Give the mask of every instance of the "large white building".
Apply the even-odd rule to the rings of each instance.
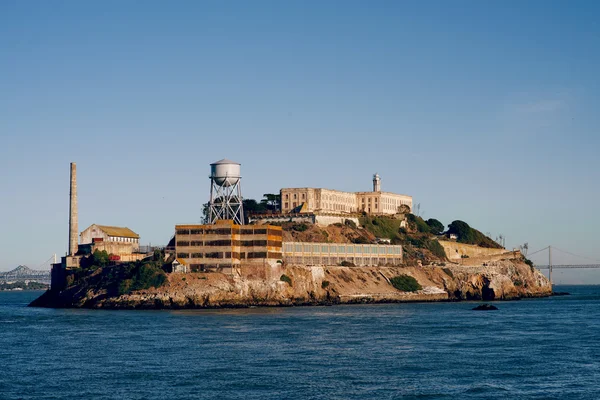
[[[281,211],[286,214],[295,211],[305,213],[325,213],[348,214],[365,212],[371,214],[396,214],[403,205],[412,210],[413,201],[411,196],[381,191],[381,179],[377,173],[373,178],[373,192],[345,192],[334,190],[318,188],[281,188]]]

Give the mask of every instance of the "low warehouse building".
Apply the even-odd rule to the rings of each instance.
[[[93,253],[95,251],[105,251],[110,254],[117,257],[122,261],[133,261],[144,257],[138,253],[140,249],[139,242],[140,236],[127,227],[120,227],[93,224],[80,233],[80,240],[79,251],[85,254]]]

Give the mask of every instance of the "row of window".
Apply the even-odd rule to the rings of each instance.
[[[184,259],[234,259],[238,260],[243,259],[260,259],[264,258],[275,259],[282,259],[282,253],[274,252],[244,252],[240,253],[236,252],[219,252],[201,253],[197,253],[177,252],[177,258]]]
[[[312,253],[329,254],[370,254],[393,255],[402,255],[402,246],[398,245],[371,245],[349,244],[306,243],[284,243],[284,253],[307,253],[308,256]]]
[[[373,257],[336,257],[314,256],[284,256],[284,260],[287,264],[298,265],[313,265],[334,266],[339,265],[344,261],[349,262],[357,266],[373,266],[394,265],[398,265],[402,264],[402,259],[398,257],[391,258]]]
[[[133,243],[138,243],[139,241],[140,240],[136,238],[120,237],[110,236],[109,239],[109,241],[114,242]]]
[[[204,241],[206,242],[198,241],[190,241],[180,240],[176,242],[178,247],[185,247],[194,246],[192,247],[215,246],[248,247],[262,247],[266,246],[273,247],[282,247],[282,241],[264,240],[222,240]]]
[[[199,229],[194,229],[180,228],[176,229],[176,233],[178,236],[185,235],[206,235],[210,234],[225,235],[239,234],[244,235],[263,235],[282,236],[282,229],[253,228],[249,227],[247,228],[221,228]]]

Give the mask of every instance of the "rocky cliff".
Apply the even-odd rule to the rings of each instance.
[[[104,288],[87,284],[75,285],[60,293],[48,292],[31,304],[32,306],[143,309],[170,308],[206,308],[229,307],[309,305],[352,303],[472,300],[504,300],[551,295],[550,283],[539,270],[530,267],[518,258],[493,261],[476,265],[443,264],[426,266],[386,267],[367,267],[363,268],[334,266],[330,267],[304,266],[244,266],[235,270],[233,276],[217,273],[173,273],[168,275],[168,280],[163,286],[121,295],[111,293]],[[398,275],[410,275],[418,281],[423,289],[413,292],[406,292],[396,289],[389,281]]]

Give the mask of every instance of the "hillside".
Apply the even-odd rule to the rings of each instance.
[[[519,252],[507,251],[499,246],[485,247],[445,240],[427,229],[428,223],[417,217],[408,217],[405,224],[399,219],[381,217],[364,217],[362,229],[350,223],[322,227],[299,223],[283,223],[285,241],[348,243],[375,243],[377,238],[388,238],[394,243],[403,245],[405,258],[402,266],[357,267],[337,266],[309,266],[281,264],[259,266],[243,265],[234,269],[233,274],[213,272],[164,274],[169,270],[169,260],[164,261],[164,254],[157,252],[150,259],[127,264],[109,265],[107,254],[95,253],[67,280],[67,289],[61,292],[47,292],[30,305],[46,307],[131,308],[195,308],[306,305],[369,302],[476,300],[494,300],[544,296],[551,295],[551,286],[541,272],[529,265]],[[439,231],[439,224],[430,222],[435,231]]]
[[[432,219],[426,221],[412,214],[406,214],[405,219],[385,216],[364,216],[360,218],[361,228],[349,221],[344,224],[338,224],[327,226],[320,226],[303,223],[286,223],[282,224],[284,231],[283,241],[314,242],[341,243],[376,243],[376,239],[381,238],[390,239],[392,244],[398,244],[403,245],[405,264],[410,265],[440,263],[448,261],[448,257],[441,242],[449,240],[442,234],[443,226],[439,221]],[[502,247],[491,239],[462,221],[455,221],[449,225],[448,233],[460,234],[457,242],[492,249],[502,249]]]

